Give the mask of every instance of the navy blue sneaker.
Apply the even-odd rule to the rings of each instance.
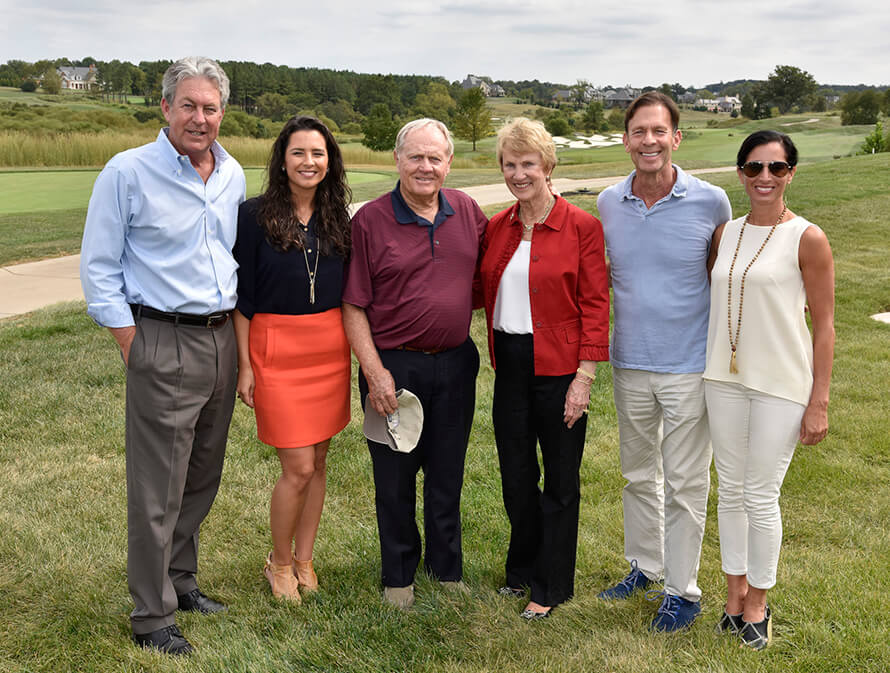
[[[651,592],[654,596],[647,595],[647,600],[656,600],[660,597],[664,597],[658,611],[650,627],[652,631],[671,632],[689,628],[701,610],[700,603],[687,600],[679,596],[668,594],[664,592]]]
[[[605,600],[626,600],[630,595],[639,590],[643,590],[650,586],[653,582],[637,567],[637,562],[635,559],[631,561],[631,570],[629,574],[616,585],[599,593],[598,598]]]

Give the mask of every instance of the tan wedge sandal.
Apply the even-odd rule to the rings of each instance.
[[[300,588],[306,592],[312,592],[317,591],[319,586],[318,579],[313,567],[313,560],[299,560],[293,557],[293,573],[297,578]]]
[[[296,603],[301,603],[301,597],[299,591],[299,584],[297,579],[294,575],[291,565],[279,565],[272,562],[272,553],[270,552],[266,560],[265,566],[263,571],[270,584],[274,598],[292,601]]]

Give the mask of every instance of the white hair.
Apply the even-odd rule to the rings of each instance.
[[[415,130],[428,126],[434,126],[443,134],[448,146],[448,157],[453,156],[454,150],[454,144],[452,134],[445,124],[441,121],[429,118],[421,118],[406,123],[398,132],[395,145],[395,154],[399,155],[405,143],[406,138],[409,133]]]
[[[172,103],[179,83],[186,79],[196,77],[204,77],[212,81],[217,85],[220,95],[221,107],[225,109],[229,96],[230,90],[229,79],[219,64],[212,59],[205,57],[197,57],[193,56],[183,58],[173,63],[164,74],[162,82],[162,96],[168,103]]]

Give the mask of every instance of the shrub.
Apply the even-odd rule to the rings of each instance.
[[[33,92],[37,90],[37,85],[35,81],[31,79],[27,79],[22,82],[20,87],[21,91],[26,92]]]

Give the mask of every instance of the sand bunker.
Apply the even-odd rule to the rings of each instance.
[[[560,136],[553,136],[554,143],[559,147],[576,148],[605,147],[623,143],[621,134],[611,134],[605,135],[595,134],[590,136],[576,135],[571,139]]]

